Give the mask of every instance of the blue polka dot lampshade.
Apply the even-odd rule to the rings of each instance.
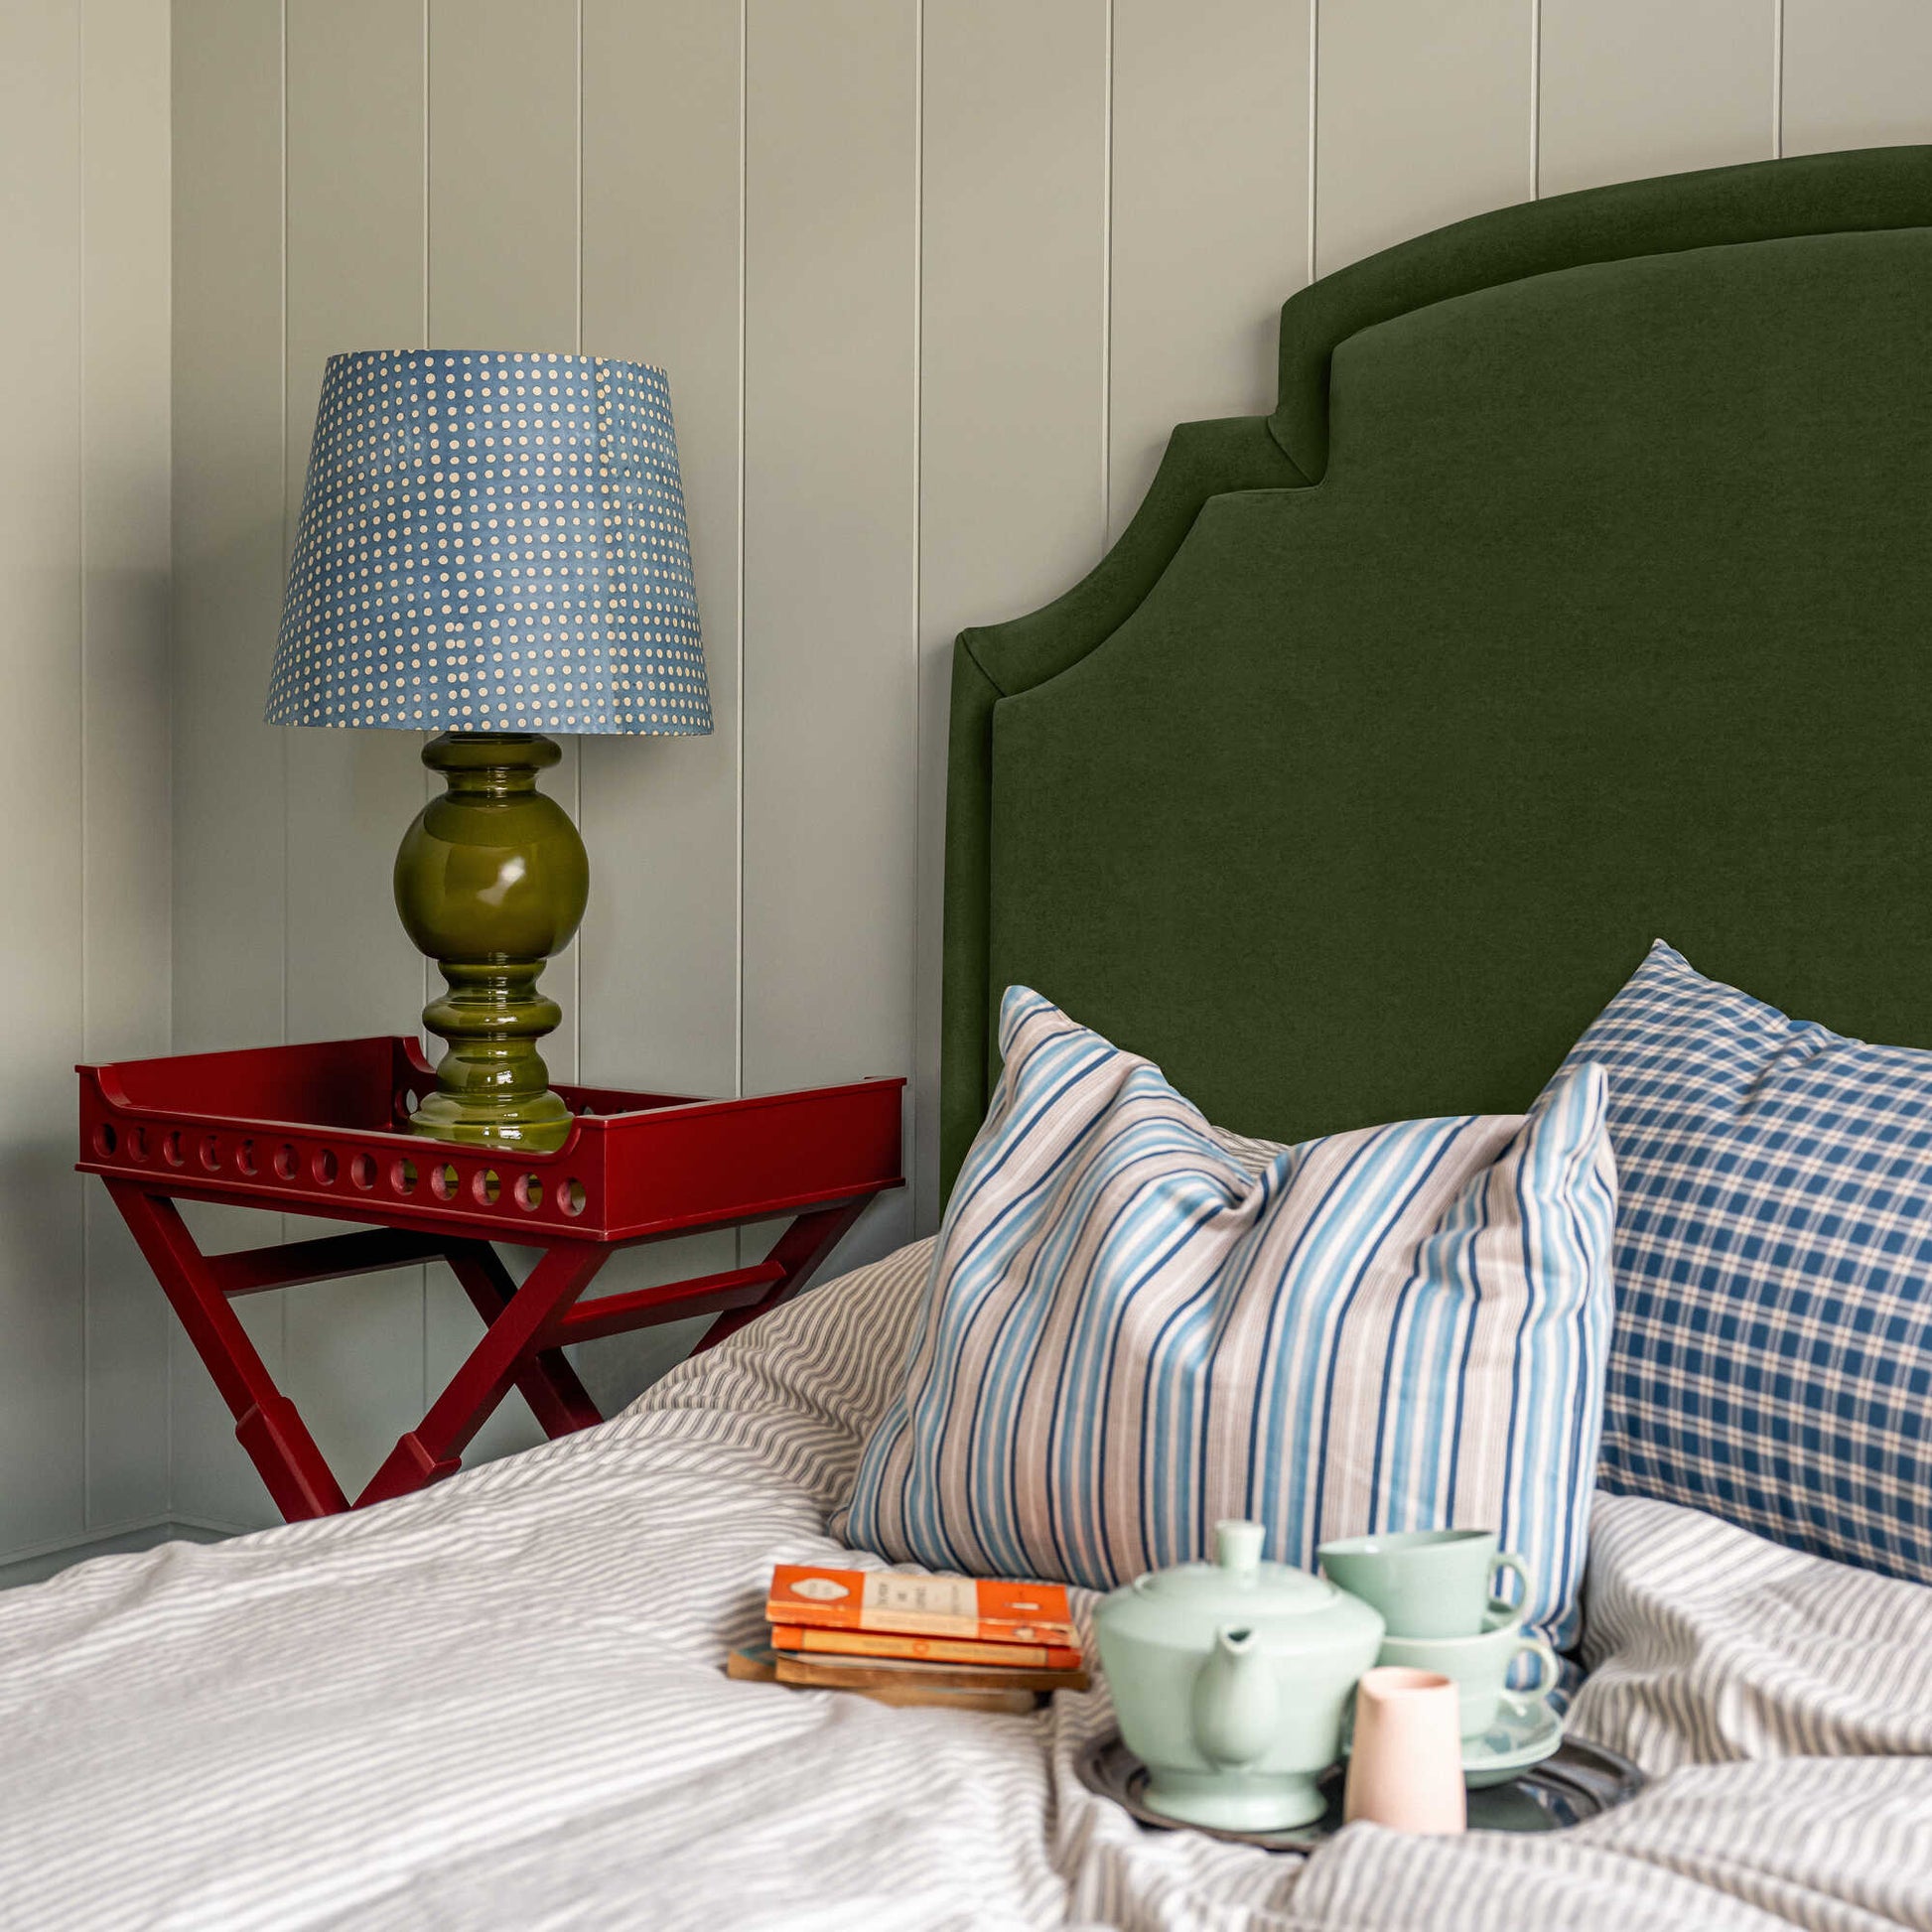
[[[657,367],[581,354],[423,350],[352,352],[328,360],[265,717],[272,724],[491,732],[703,734],[712,726],[667,378]]]

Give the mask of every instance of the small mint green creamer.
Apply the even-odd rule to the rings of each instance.
[[[1177,1821],[1239,1831],[1277,1831],[1311,1822],[1325,1807],[1315,1780],[1340,1756],[1341,1726],[1357,1681],[1376,1661],[1385,1629],[1379,1612],[1326,1581],[1283,1564],[1261,1561],[1263,1527],[1243,1520],[1216,1524],[1216,1562],[1186,1564],[1142,1577],[1103,1599],[1096,1612],[1097,1642],[1127,1747],[1148,1767],[1147,1805]]]

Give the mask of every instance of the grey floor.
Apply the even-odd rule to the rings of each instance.
[[[0,1590],[42,1583],[78,1563],[101,1556],[143,1551],[177,1539],[201,1543],[222,1541],[226,1532],[179,1522],[163,1522],[0,1563]]]

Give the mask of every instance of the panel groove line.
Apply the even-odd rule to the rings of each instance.
[[[289,374],[288,228],[289,195],[288,112],[289,100],[288,0],[277,0],[279,82],[276,123],[279,208],[279,225],[275,260],[279,277],[280,370],[278,398],[280,415],[279,478],[280,573],[285,576],[295,537],[288,505],[287,477],[289,449]],[[291,1041],[289,966],[290,732],[274,730],[280,769],[281,893],[282,941],[280,959],[281,1040]],[[278,1293],[274,1299],[279,1362],[286,1363],[288,1355],[288,1296]],[[282,1242],[292,1235],[288,1215],[276,1216]]]
[[[748,0],[739,0],[737,242],[737,329],[735,571],[736,614],[734,666],[736,702],[735,787],[733,836],[734,892],[733,985],[734,989],[734,1094],[745,1096],[745,995],[744,972],[745,898],[745,799],[744,612],[746,573],[745,528],[746,482],[747,309],[746,242],[748,226],[749,99]],[[745,1260],[743,1233],[738,1240],[739,1260]]]
[[[1102,177],[1100,210],[1100,307],[1101,311],[1099,404],[1100,415],[1099,460],[1103,533],[1114,529],[1113,424],[1112,419],[1114,341],[1114,275],[1116,175],[1115,128],[1117,89],[1116,59],[1116,28],[1117,0],[1105,0],[1103,58]]]
[[[1785,0],[1773,0],[1773,49],[1771,100],[1772,152],[1775,158],[1784,157],[1783,92],[1785,31]]]
[[[744,840],[745,800],[744,648],[746,437],[746,263],[748,153],[747,105],[749,89],[748,29],[749,0],[738,0],[738,155],[736,256],[737,273],[736,472],[734,584],[738,621],[735,627],[734,689],[738,700],[735,706],[733,863],[733,1094],[745,1096],[745,859]],[[745,1229],[734,1237],[733,1261],[742,1266],[755,1257]]]
[[[943,845],[943,816],[934,830],[929,788],[934,747],[927,726],[932,693],[923,643],[926,506],[925,336],[927,166],[927,0],[915,0],[913,70],[913,149],[912,418],[911,598],[916,626],[912,638],[915,737],[912,750],[912,791],[914,815],[912,898],[913,940],[907,957],[911,1077],[904,1095],[911,1119],[902,1129],[906,1151],[905,1175],[910,1192],[908,1228],[915,1234],[928,1229],[924,1212],[926,1128],[937,1126],[936,1086],[930,1122],[918,1103],[927,1062],[936,1070],[938,1059],[938,1012],[935,998],[929,1023],[922,1004],[930,957],[936,957],[936,947],[928,947],[929,847]]]
[[[1311,282],[1317,277],[1319,158],[1318,150],[1321,0],[1309,0],[1308,106],[1307,144],[1307,241],[1306,280]]]
[[[1528,132],[1529,148],[1529,199],[1540,199],[1544,193],[1542,171],[1541,135],[1542,127],[1542,52],[1544,0],[1528,0],[1530,12],[1530,37],[1528,74],[1529,96]]]
[[[77,787],[75,818],[80,914],[76,936],[80,1040],[83,1057],[88,1050],[90,999],[89,948],[91,795],[88,724],[90,673],[88,577],[90,568],[87,392],[90,369],[88,327],[88,221],[90,193],[87,136],[88,46],[86,0],[82,0],[75,23],[75,217],[78,254],[75,301],[78,365],[75,398],[76,629],[74,654]],[[77,1235],[78,1284],[80,1301],[80,1492],[82,1525],[91,1524],[94,1477],[91,1346],[95,1315],[92,1202],[83,1179]]]

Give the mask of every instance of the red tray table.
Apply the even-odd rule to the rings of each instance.
[[[80,1171],[100,1175],[236,1420],[236,1434],[288,1521],[351,1508],[292,1402],[279,1391],[229,1304],[238,1295],[437,1259],[447,1261],[485,1324],[483,1336],[418,1425],[405,1433],[352,1506],[388,1500],[456,1472],[465,1446],[513,1385],[552,1439],[604,1420],[562,1351],[563,1345],[710,1312],[715,1318],[696,1347],[702,1351],[798,1292],[875,1194],[900,1185],[900,1078],[728,1101],[566,1086],[558,1088],[577,1117],[562,1149],[543,1155],[430,1141],[407,1130],[408,1117],[435,1077],[413,1039],[369,1038],[79,1066]],[[790,1220],[763,1260],[718,1274],[581,1302],[584,1291],[614,1251],[671,1237],[780,1218]],[[174,1203],[189,1199],[371,1223],[360,1231],[211,1256],[201,1252]],[[543,1250],[519,1287],[490,1244],[499,1240]]]

